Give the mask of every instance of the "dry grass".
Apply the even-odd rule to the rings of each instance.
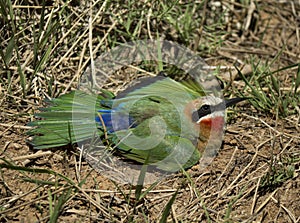
[[[66,3],[60,0],[43,2],[29,1],[26,5],[16,1],[0,0],[1,65],[0,100],[1,109],[0,138],[1,145],[0,216],[1,222],[152,222],[162,219],[166,205],[177,190],[177,195],[170,209],[168,222],[300,222],[300,180],[299,176],[300,152],[300,128],[299,89],[300,33],[299,20],[300,5],[298,1],[228,1],[201,1],[190,4],[180,1],[176,3],[141,1],[123,4],[118,1],[70,1]],[[219,76],[225,83],[225,96],[244,94],[248,96],[258,95],[259,100],[245,103],[229,114],[227,129],[222,150],[207,169],[200,171],[195,167],[184,173],[179,173],[161,181],[147,192],[148,185],[144,187],[137,198],[136,188],[128,185],[119,185],[100,175],[88,165],[75,148],[37,151],[29,148],[26,142],[27,123],[31,120],[45,98],[55,97],[76,88],[80,77],[90,63],[101,53],[126,41],[149,38],[158,37],[183,44],[201,55],[209,65],[215,66]],[[139,69],[121,69],[106,87],[116,92],[133,79],[146,73],[156,73],[160,70],[153,65],[135,64]],[[235,66],[241,71],[242,75],[236,71]],[[247,79],[253,88],[246,84]]]

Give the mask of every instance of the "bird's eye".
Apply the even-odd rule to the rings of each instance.
[[[204,105],[200,108],[204,111],[206,111],[210,110],[210,106],[205,104],[206,105]]]
[[[213,107],[212,107],[209,105],[206,104],[202,106],[199,109],[199,110],[193,112],[192,115],[192,121],[195,122],[196,122],[201,118],[207,115],[211,114]]]

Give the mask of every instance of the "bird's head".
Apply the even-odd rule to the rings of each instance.
[[[199,131],[202,136],[208,137],[212,134],[219,134],[224,131],[225,121],[225,109],[229,106],[233,105],[241,101],[245,100],[245,98],[234,98],[225,100],[217,97],[211,96],[205,96],[192,101],[185,106],[185,114],[193,125],[195,130]]]

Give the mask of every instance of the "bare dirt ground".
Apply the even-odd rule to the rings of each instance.
[[[1,120],[0,125],[1,165],[0,186],[0,222],[48,222],[51,215],[56,212],[58,216],[58,222],[155,222],[159,220],[166,205],[176,190],[179,189],[168,219],[171,222],[300,222],[300,152],[299,148],[300,140],[300,112],[283,117],[276,116],[275,111],[263,112],[255,109],[250,103],[244,102],[235,109],[229,116],[223,147],[216,158],[204,171],[200,171],[195,167],[187,171],[191,177],[191,181],[181,172],[159,182],[140,202],[135,203],[134,189],[128,185],[118,185],[93,170],[80,156],[76,148],[66,148],[37,151],[32,149],[27,145],[26,124],[33,119],[33,114],[42,104],[43,94],[33,92],[23,98],[19,78],[14,76],[11,92],[7,92],[4,82],[0,86]],[[262,63],[276,59],[269,69],[274,70],[300,62],[300,3],[296,1],[257,1],[253,12],[250,8],[240,8],[238,3],[230,5],[233,9],[229,15],[222,46],[217,48],[215,52],[205,57],[207,64],[231,67],[238,62],[239,67],[245,67],[241,70],[246,76],[252,74],[251,57],[259,58]],[[55,76],[53,96],[59,95],[62,91],[76,88],[76,83],[71,81],[79,68],[79,61],[73,62],[71,56],[64,63],[70,63],[68,69],[57,68],[53,74]],[[228,84],[228,70],[221,70],[219,77],[227,83],[226,95],[244,89],[245,83],[237,77]],[[292,78],[297,71],[296,67],[275,73],[276,77],[281,80],[281,87],[288,89],[292,87]],[[26,58],[26,52],[22,52],[22,57]],[[9,161],[14,167],[7,167]],[[232,70],[233,76],[236,70]]]

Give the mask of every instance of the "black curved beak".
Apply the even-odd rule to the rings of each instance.
[[[249,99],[250,98],[232,98],[230,99],[225,99],[225,104],[226,108],[230,106],[234,105],[242,101]]]

